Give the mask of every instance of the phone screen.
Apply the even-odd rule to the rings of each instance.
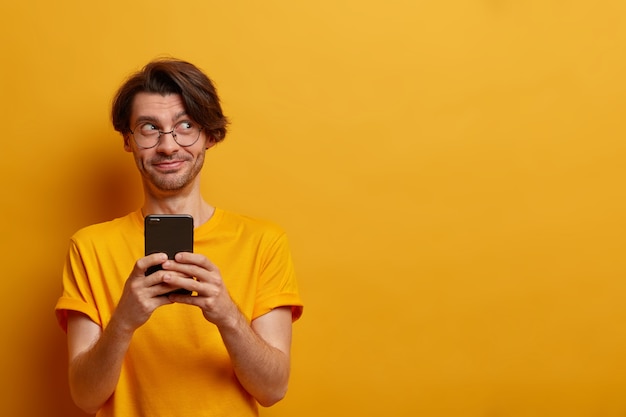
[[[168,254],[168,259],[173,259],[177,252],[193,252],[193,217],[189,215],[147,215],[144,220],[145,255],[162,252]],[[146,270],[146,276],[161,269],[161,265],[156,265]]]

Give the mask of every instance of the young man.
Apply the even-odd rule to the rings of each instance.
[[[153,61],[129,79],[118,91],[112,110],[113,125],[123,136],[125,150],[132,153],[142,179],[144,194],[144,206],[122,218],[84,228],[72,237],[63,276],[63,292],[56,305],[56,315],[68,338],[70,390],[75,403],[86,412],[104,416],[258,416],[257,403],[269,407],[284,397],[287,389],[290,367],[291,325],[303,313],[287,241],[282,230],[273,224],[242,216],[211,206],[201,195],[199,174],[203,165],[205,152],[224,138],[227,124],[215,89],[208,77],[192,64],[172,59]],[[192,215],[194,222],[194,253],[178,253],[173,261],[161,253],[144,256],[144,216],[151,214],[182,214]],[[159,264],[163,269],[146,276],[146,269]],[[172,289],[192,290],[192,295],[173,294]]]

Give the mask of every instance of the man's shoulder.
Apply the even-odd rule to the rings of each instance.
[[[132,233],[135,231],[140,231],[139,225],[137,223],[137,212],[133,212],[124,216],[110,220],[92,224],[84,227],[75,232],[73,236],[73,240],[93,240],[106,239],[112,235],[117,235],[127,233]]]
[[[231,211],[217,208],[216,213],[219,217],[220,226],[232,228],[243,228],[250,232],[259,233],[282,234],[284,233],[283,228],[273,221],[260,217],[256,217]]]

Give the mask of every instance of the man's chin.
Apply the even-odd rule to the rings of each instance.
[[[157,191],[164,193],[171,193],[183,190],[192,184],[202,168],[202,160],[200,163],[192,166],[188,169],[179,169],[168,171],[157,171],[153,169],[147,170],[143,170],[143,177],[146,184],[145,185]]]
[[[186,179],[187,178],[177,177],[171,174],[167,176],[160,175],[158,176],[150,176],[147,180],[151,187],[163,192],[170,192],[179,191],[185,188],[191,182]]]

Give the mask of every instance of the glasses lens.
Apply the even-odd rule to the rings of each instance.
[[[171,134],[178,145],[185,147],[193,145],[198,140],[201,129],[197,124],[189,121],[182,121],[175,125],[172,131],[166,132],[160,131],[158,127],[151,123],[143,123],[137,126],[132,133],[138,146],[142,148],[151,148],[156,146],[163,135]]]
[[[178,144],[183,147],[192,145],[196,142],[199,137],[200,131],[200,127],[195,123],[188,121],[184,121],[179,123],[174,127],[175,139]]]
[[[144,148],[150,148],[156,146],[159,140],[160,133],[158,129],[154,124],[150,123],[142,123],[136,127],[133,133],[134,138],[138,146]]]

